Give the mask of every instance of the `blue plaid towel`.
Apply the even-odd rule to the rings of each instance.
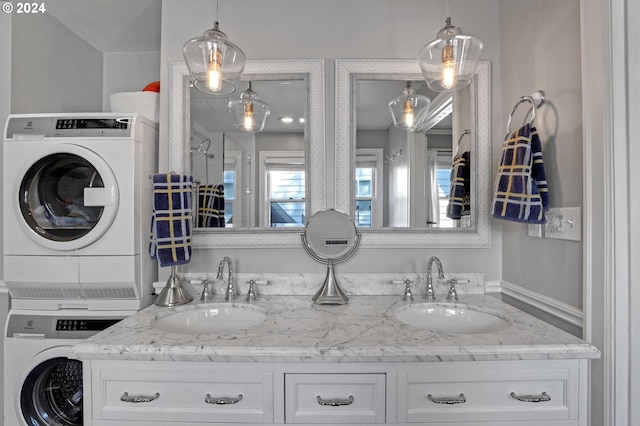
[[[461,154],[457,154],[454,158],[450,181],[451,180],[449,201],[446,214],[450,219],[460,219],[462,215],[470,215],[470,154],[468,150]]]
[[[157,174],[152,176],[153,184],[153,206],[151,230],[150,255],[152,259],[158,260],[161,267],[184,264],[189,263],[192,253],[191,238],[192,216],[192,177],[174,174]]]
[[[536,129],[528,124],[518,130],[510,133],[505,139],[502,150],[502,157],[496,179],[493,206],[493,217],[514,221],[537,224],[546,222],[544,212],[549,208],[549,196],[542,153],[542,146]]]
[[[224,208],[225,204],[224,197],[224,187],[221,183],[217,185],[202,185],[198,187],[198,208],[197,223],[198,227],[225,227],[225,223]]]

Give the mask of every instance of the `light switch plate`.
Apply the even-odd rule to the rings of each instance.
[[[528,235],[531,237],[541,238],[543,237],[542,233],[542,229],[543,225],[541,224],[529,224],[528,227]]]
[[[580,207],[567,207],[563,208],[556,208],[550,209],[545,213],[547,222],[545,225],[544,238],[560,239],[576,241],[581,241],[581,230],[582,224]]]

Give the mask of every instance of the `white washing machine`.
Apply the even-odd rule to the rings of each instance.
[[[4,342],[5,349],[4,366],[4,426],[73,426],[82,425],[83,378],[81,361],[68,358],[72,346],[132,314],[132,312],[107,311],[100,314],[77,310],[49,312],[30,310],[11,310],[5,327]]]
[[[79,308],[93,310],[137,310],[151,303],[157,268],[148,253],[152,196],[152,183],[149,177],[157,168],[157,133],[156,124],[136,114],[96,113],[90,114],[32,114],[10,115],[6,124],[3,143],[3,166],[4,278],[11,295],[13,308],[54,310],[68,308]]]

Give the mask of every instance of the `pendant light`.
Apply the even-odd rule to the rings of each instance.
[[[219,30],[219,24],[217,20],[218,5],[216,1],[216,19],[213,28],[204,32],[203,36],[191,39],[183,45],[183,54],[190,74],[192,86],[206,93],[224,96],[231,94],[236,90],[236,86],[244,70],[246,57],[243,51],[237,46],[229,41],[225,33]]]
[[[431,90],[440,92],[458,90],[468,85],[473,79],[483,45],[479,39],[471,35],[464,34],[460,28],[452,25],[451,20],[448,0],[447,5],[447,12],[448,16],[445,27],[438,32],[437,38],[423,47],[418,56],[419,63],[428,85]]]
[[[241,94],[239,99],[229,101],[228,108],[232,116],[236,128],[243,131],[254,132],[259,132],[263,130],[270,112],[269,106],[265,103],[260,101],[255,91],[252,90],[252,84],[250,81],[248,89]]]
[[[409,131],[415,131],[424,120],[428,112],[430,104],[430,100],[426,96],[415,93],[411,81],[407,81],[406,86],[403,90],[401,95],[389,102],[388,107],[393,120],[394,126],[405,129]]]

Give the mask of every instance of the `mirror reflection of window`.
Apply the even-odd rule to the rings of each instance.
[[[243,153],[240,151],[234,151],[226,149],[224,155],[224,167],[223,178],[225,194],[224,217],[225,215],[225,227],[229,228],[234,227],[241,227],[244,225],[242,204],[241,196],[242,198],[243,178],[243,161],[242,163]]]
[[[383,169],[383,149],[357,149],[356,154],[355,183],[355,215],[354,220],[356,227],[377,227],[382,226],[383,208],[384,197],[382,189]]]
[[[375,167],[369,166],[361,166],[359,162],[356,167],[356,172],[355,176],[356,180],[356,196],[355,219],[355,223],[357,227],[371,227],[371,220],[372,200],[374,192],[373,188],[374,184]]]
[[[303,227],[306,222],[306,172],[303,152],[293,151],[278,152],[260,151],[261,176],[265,176],[264,203],[261,217],[263,221],[260,226],[277,227]]]
[[[225,202],[224,206],[225,210],[225,219],[226,227],[233,227],[233,216],[235,196],[235,170],[225,170],[224,173]]]
[[[278,227],[303,226],[305,222],[305,172],[303,166],[297,167],[297,170],[292,170],[288,168],[284,170],[280,167],[274,165],[273,167],[268,167],[267,178],[269,190],[268,192],[269,212],[269,227]]]

